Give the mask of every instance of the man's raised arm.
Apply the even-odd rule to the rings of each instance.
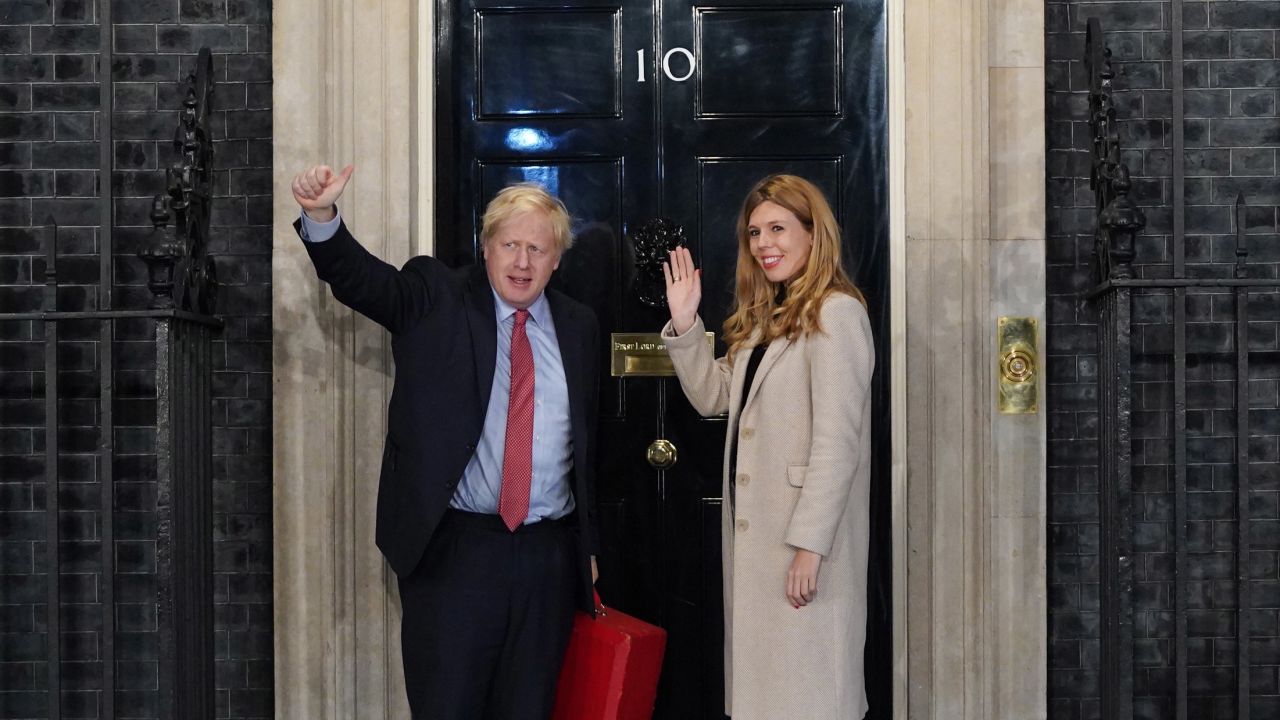
[[[303,213],[295,224],[320,279],[329,284],[335,297],[341,302],[387,328],[394,333],[404,330],[426,314],[430,307],[430,284],[427,278],[428,264],[410,262],[403,270],[399,270],[372,255],[355,241],[338,214],[336,203],[353,175],[354,169],[351,164],[336,174],[328,165],[315,165],[297,174],[290,188]]]

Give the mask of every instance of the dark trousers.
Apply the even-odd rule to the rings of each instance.
[[[409,701],[414,720],[547,720],[553,708],[557,680],[573,622],[577,535],[559,521],[544,521],[509,531],[498,516],[449,510],[439,524],[415,572],[400,581],[403,661]]]

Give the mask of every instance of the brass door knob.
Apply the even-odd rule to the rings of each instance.
[[[677,462],[678,457],[677,448],[669,441],[665,439],[656,439],[647,447],[646,459],[653,468],[663,470],[670,468]]]

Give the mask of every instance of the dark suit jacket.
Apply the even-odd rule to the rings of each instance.
[[[479,442],[493,382],[497,331],[493,293],[483,264],[453,270],[430,256],[413,257],[399,270],[366,252],[343,224],[327,242],[304,243],[320,279],[329,284],[336,299],[390,330],[396,374],[388,411],[388,432],[383,455],[377,502],[376,543],[398,576],[406,577],[415,569]],[[574,451],[572,488],[576,507],[572,519],[579,537],[581,587],[576,596],[582,609],[592,609],[589,556],[598,553],[594,495],[594,478],[598,397],[598,324],[591,309],[550,288],[546,291],[566,374]]]

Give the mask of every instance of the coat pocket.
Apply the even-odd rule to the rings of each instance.
[[[787,480],[791,486],[799,488],[804,486],[805,478],[807,471],[807,466],[789,466],[787,469]]]

